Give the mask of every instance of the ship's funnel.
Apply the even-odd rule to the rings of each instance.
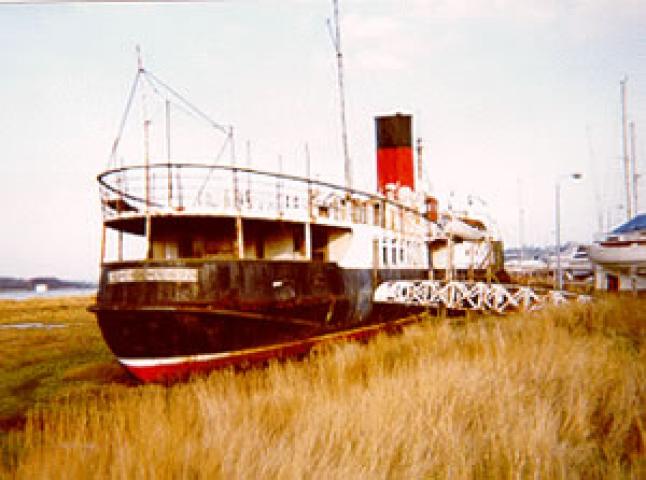
[[[412,142],[412,115],[398,114],[388,116],[376,117],[377,157],[377,182],[378,191],[382,194],[386,195],[386,186],[390,184],[400,187],[407,186],[414,190],[414,172]]]

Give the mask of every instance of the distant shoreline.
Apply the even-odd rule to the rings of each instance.
[[[28,292],[37,291],[41,293],[49,291],[76,289],[97,289],[97,284],[92,282],[73,280],[65,280],[52,276],[41,276],[30,278],[23,278],[0,276],[0,294],[7,292],[15,293],[16,292]]]
[[[45,291],[46,292],[38,292],[34,290],[18,289],[0,289],[0,300],[22,300],[46,298],[74,297],[95,295],[97,291],[96,286],[91,288],[57,288]]]

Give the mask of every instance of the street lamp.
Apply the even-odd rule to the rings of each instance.
[[[562,290],[562,277],[560,257],[560,181],[564,179],[570,179],[577,180],[583,177],[581,173],[573,173],[571,174],[563,175],[557,178],[555,185],[555,200],[556,222],[555,234],[556,236],[556,244],[555,248],[556,258],[556,269],[554,279],[554,290]]]

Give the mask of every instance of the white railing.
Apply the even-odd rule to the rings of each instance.
[[[194,164],[156,164],[147,166],[126,167],[107,171],[98,176],[104,219],[152,214],[189,214],[240,215],[258,218],[278,218],[294,221],[308,221],[339,223],[361,223],[383,226],[391,230],[414,229],[421,231],[429,231],[430,223],[416,205],[400,203],[382,196],[345,188],[328,183],[281,174],[275,174],[243,168]]]
[[[574,299],[580,302],[590,301],[591,297],[582,295],[576,295],[562,291],[547,291],[543,293],[539,293],[529,287],[513,285],[491,284],[480,282],[473,283],[456,281],[444,282],[428,280],[418,281],[393,281],[380,284],[374,293],[373,298],[374,302],[449,309],[454,310],[490,311],[498,313],[521,310],[527,311],[541,308],[547,304],[560,304]]]

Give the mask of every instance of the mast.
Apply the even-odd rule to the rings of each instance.
[[[638,184],[639,174],[637,170],[636,150],[635,129],[635,124],[632,120],[630,123],[631,155],[632,171],[632,184],[633,202],[633,206],[635,214],[639,213],[638,196]]]
[[[631,181],[631,176],[630,159],[628,153],[628,142],[626,102],[626,86],[628,79],[626,75],[620,82],[620,88],[622,108],[622,136],[623,154],[624,172],[626,195],[626,208],[627,220],[631,219],[633,215],[632,208]]]
[[[341,123],[342,133],[342,141],[344,156],[344,167],[346,188],[352,188],[352,174],[347,135],[347,130],[345,104],[344,79],[343,72],[343,56],[341,48],[341,35],[339,19],[339,15],[338,0],[333,0],[334,20],[334,32],[333,32],[328,18],[328,25],[333,45],[335,49],[337,61],[337,71],[339,94]]]
[[[149,130],[151,121],[148,117],[146,105],[146,98],[145,93],[142,89],[142,105],[144,121],[144,165],[145,199],[145,216],[147,251],[146,259],[150,259],[152,256],[151,218],[150,209],[150,166],[149,143]],[[140,48],[138,44],[136,48],[138,59],[138,71],[140,74],[145,73],[143,66]]]

